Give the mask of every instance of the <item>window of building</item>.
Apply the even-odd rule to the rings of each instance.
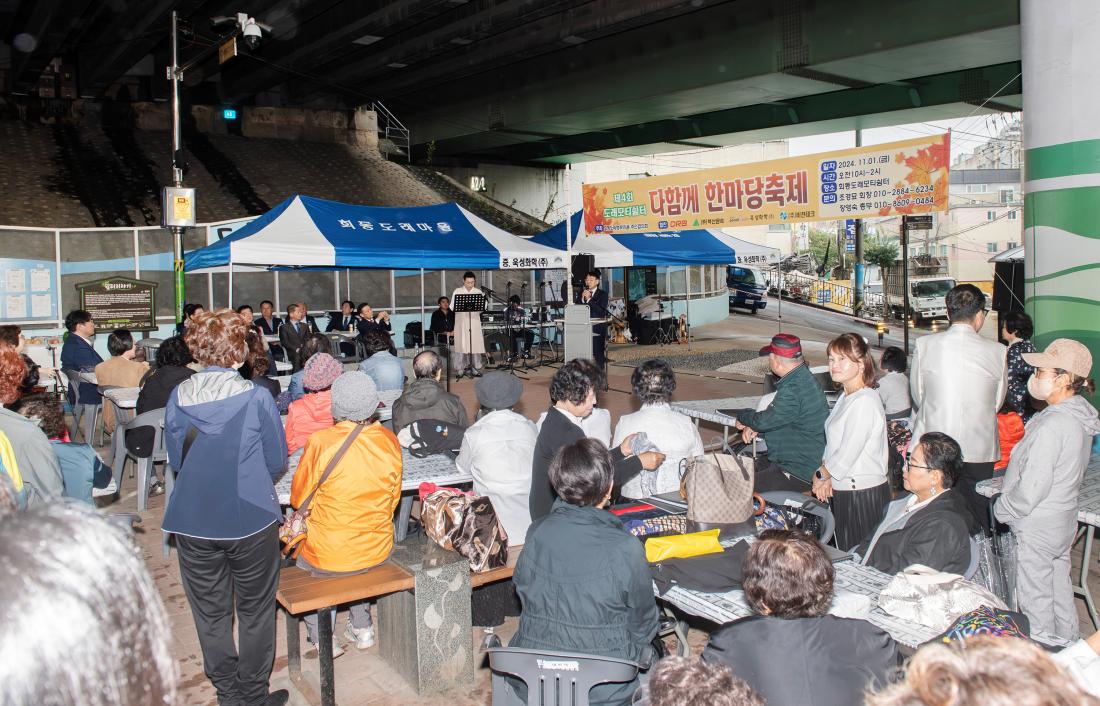
[[[1006,245],[1006,249],[1010,249],[1018,247],[1019,243],[1013,241],[1009,241]]]
[[[1000,189],[1000,203],[1011,203],[1014,199],[1014,189]]]
[[[994,242],[987,242],[987,253],[994,253],[998,252],[998,243]]]
[[[987,211],[987,219],[988,221],[992,221],[996,219],[996,212],[994,211]]]
[[[1017,220],[1018,218],[1018,212],[1014,210],[1008,213],[1008,219],[1011,220]]]
[[[940,257],[947,256],[948,252],[948,248],[947,245],[940,245],[939,248],[939,253]]]
[[[791,228],[790,224],[786,223],[781,223],[777,224],[768,224],[768,232],[789,232]]]
[[[988,192],[988,184],[966,184],[966,193],[973,194],[979,194]]]

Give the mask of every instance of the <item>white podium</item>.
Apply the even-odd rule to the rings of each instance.
[[[593,354],[593,339],[592,324],[589,307],[585,305],[570,304],[565,307],[564,320],[565,354],[565,362],[580,358],[591,359]]]

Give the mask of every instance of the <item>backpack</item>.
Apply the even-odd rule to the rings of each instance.
[[[422,458],[435,454],[456,454],[460,448],[466,428],[459,425],[432,419],[425,419],[412,422],[407,428],[412,440],[408,447],[409,452],[418,458]]]

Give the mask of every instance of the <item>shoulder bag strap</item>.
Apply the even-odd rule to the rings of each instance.
[[[324,481],[328,478],[345,453],[363,428],[366,426],[366,422],[359,422],[348,436],[326,467],[315,487],[299,507],[297,512],[303,512],[308,506]]]

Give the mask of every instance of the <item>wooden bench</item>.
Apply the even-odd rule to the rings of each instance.
[[[393,563],[386,562],[364,573],[348,576],[316,577],[302,569],[294,567],[281,569],[276,599],[287,613],[287,638],[288,668],[291,680],[302,695],[314,706],[336,706],[332,646],[332,616],[338,605],[376,598],[396,592],[413,590],[415,583],[413,574]],[[319,620],[317,632],[320,685],[319,693],[302,675],[299,615],[316,612]]]
[[[391,560],[364,573],[348,576],[316,577],[302,569],[294,567],[281,569],[277,600],[287,614],[287,639],[288,667],[291,681],[307,701],[315,706],[336,706],[332,649],[332,615],[338,606],[415,590],[416,579],[414,574]],[[305,680],[301,670],[300,616],[309,613],[316,613],[318,617],[317,644],[319,664],[319,690]],[[512,578],[522,547],[509,547],[507,565],[486,572],[469,574],[471,589]]]

